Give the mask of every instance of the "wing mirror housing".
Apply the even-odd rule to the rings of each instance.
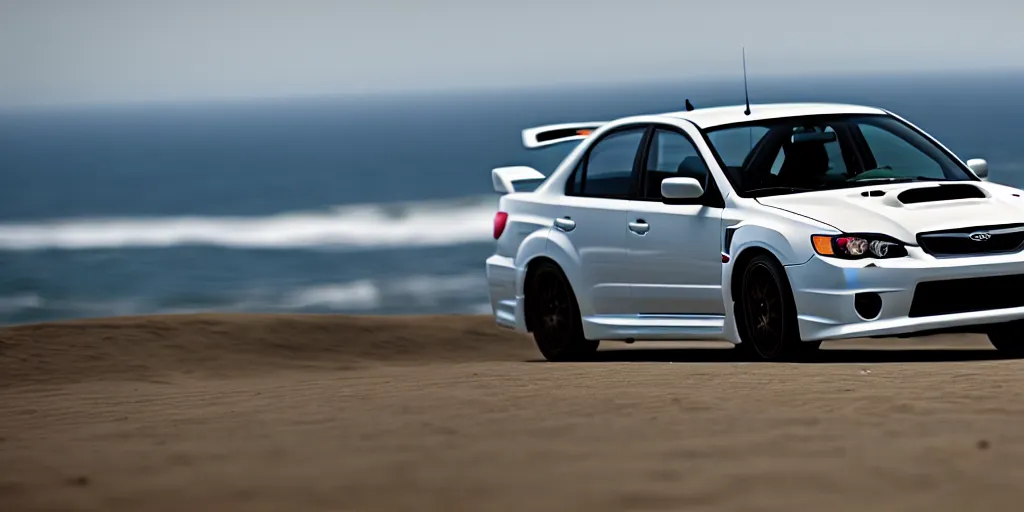
[[[975,158],[977,159],[971,159],[966,162],[967,165],[977,177],[984,181],[988,181],[989,171],[989,165],[985,159]]]
[[[687,177],[673,177],[665,178],[661,183],[661,194],[666,199],[695,199],[701,197],[705,191],[702,186],[696,179]]]

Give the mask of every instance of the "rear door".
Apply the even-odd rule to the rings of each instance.
[[[641,170],[638,191],[627,213],[627,260],[632,278],[633,314],[720,315],[725,313],[722,299],[721,240],[721,224],[724,202],[705,161],[693,140],[694,136],[677,127],[657,124],[648,138],[645,153],[640,161]],[[697,179],[705,189],[703,197],[693,200],[664,202],[660,190],[661,181],[669,177],[689,177]]]
[[[630,277],[626,262],[627,215],[639,170],[639,151],[646,138],[647,125],[630,125],[606,132],[585,153],[567,183],[565,196],[561,198],[555,210],[561,212],[554,222],[555,228],[563,232],[578,256],[580,271],[577,294],[583,316],[627,313],[631,308]]]

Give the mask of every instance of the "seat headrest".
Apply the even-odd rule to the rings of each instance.
[[[799,174],[805,176],[813,176],[827,173],[829,169],[829,157],[824,142],[804,142],[795,144],[788,144],[785,148],[785,158],[779,175]]]
[[[679,177],[692,177],[702,182],[707,174],[707,168],[702,159],[698,156],[688,156],[682,160],[677,168],[677,173]]]

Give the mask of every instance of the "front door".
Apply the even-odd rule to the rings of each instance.
[[[651,135],[645,157],[641,158],[640,186],[627,214],[627,261],[632,274],[631,292],[633,312],[637,314],[705,315],[723,315],[721,245],[723,203],[706,164],[689,136],[675,127],[657,127]],[[692,201],[664,203],[660,191],[661,180],[668,177],[693,177],[704,185],[704,196]]]

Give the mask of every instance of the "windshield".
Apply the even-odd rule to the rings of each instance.
[[[860,186],[871,184],[915,181],[965,181],[974,179],[955,158],[914,129],[895,118],[885,115],[832,115],[823,116],[780,118],[715,128],[707,131],[708,139],[735,190],[743,197],[755,197]]]

